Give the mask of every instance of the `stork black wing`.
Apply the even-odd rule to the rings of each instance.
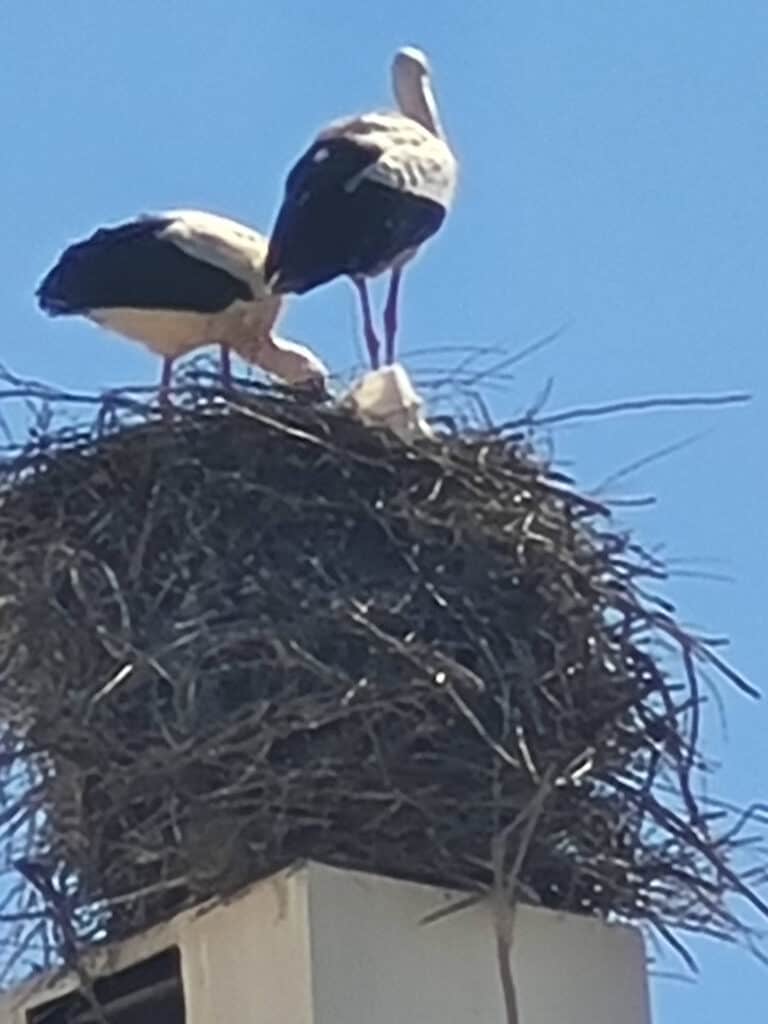
[[[159,232],[172,223],[171,219],[158,217],[137,220],[113,227],[99,229],[89,238],[67,248],[43,280],[36,293],[41,308],[50,315],[87,313],[91,309],[123,307],[138,309],[181,310],[203,313],[214,313],[224,309],[238,298],[248,300],[253,296],[247,284],[223,270],[185,253],[171,242],[158,237]]]
[[[447,212],[440,204],[407,191],[358,177],[379,158],[381,151],[345,138],[316,142],[290,172],[286,185],[286,194],[271,236],[265,271],[275,291],[303,293],[340,275],[365,275],[381,269],[403,252],[419,245],[438,230]]]

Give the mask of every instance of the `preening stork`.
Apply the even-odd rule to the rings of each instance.
[[[181,356],[208,344],[220,345],[223,383],[231,384],[230,348],[245,360],[292,385],[326,381],[327,368],[310,350],[271,333],[281,307],[281,298],[268,292],[263,274],[268,240],[252,229],[221,216],[194,210],[178,210],[149,215],[98,230],[91,237],[69,246],[43,280],[36,294],[41,308],[51,316],[81,315],[120,335],[141,342],[164,359],[160,390],[162,401],[167,400],[173,362]]]
[[[392,65],[393,89],[401,113],[373,113],[336,122],[323,130],[288,174],[284,197],[269,244],[264,276],[274,293],[304,293],[339,276],[350,276],[359,293],[366,341],[373,369],[379,366],[379,340],[373,325],[366,279],[390,269],[391,275],[384,313],[385,362],[394,362],[398,293],[403,267],[440,227],[452,203],[457,177],[457,162],[444,137],[431,84],[428,60],[421,51],[408,47],[397,52]]]

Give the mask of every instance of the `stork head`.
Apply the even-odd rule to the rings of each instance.
[[[427,56],[420,48],[409,46],[401,47],[396,53],[393,62],[393,74],[405,76],[410,75],[418,79],[431,74],[431,70]]]
[[[319,397],[327,394],[328,369],[315,353],[307,347],[273,334],[259,349],[258,364],[264,371],[278,378],[290,386],[299,388]]]

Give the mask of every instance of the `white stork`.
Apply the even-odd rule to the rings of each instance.
[[[338,121],[323,130],[288,174],[283,200],[270,241],[265,270],[268,286],[276,293],[302,293],[344,274],[351,278],[359,293],[365,337],[373,369],[379,366],[379,341],[373,326],[366,279],[390,269],[391,275],[384,313],[386,364],[394,361],[398,292],[403,267],[425,241],[439,229],[451,205],[457,178],[457,163],[443,135],[431,84],[428,60],[421,51],[407,46],[396,53],[392,68],[394,93],[401,113],[374,113]]]
[[[150,215],[97,230],[91,237],[67,247],[36,292],[40,307],[51,316],[81,315],[122,336],[141,342],[164,359],[159,397],[167,401],[174,359],[211,343],[220,345],[223,382],[231,384],[230,351],[291,385],[324,382],[328,374],[324,365],[308,348],[275,336],[272,332],[282,301],[267,291],[263,273],[268,241],[256,231],[226,218],[202,211],[177,210]]]

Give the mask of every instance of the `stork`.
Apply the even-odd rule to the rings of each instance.
[[[307,348],[276,336],[271,332],[280,310],[281,298],[266,291],[263,268],[269,242],[260,233],[227,218],[198,210],[177,210],[144,215],[117,225],[100,228],[88,238],[69,246],[36,290],[40,308],[51,316],[80,315],[122,336],[140,342],[164,358],[159,397],[167,403],[174,360],[198,348],[215,343],[220,347],[222,376],[225,387],[231,384],[230,348],[245,360],[292,385],[324,382],[328,374],[324,364]]]
[[[394,363],[399,285],[404,266],[442,224],[452,202],[457,180],[457,162],[443,135],[430,78],[430,67],[424,52],[408,46],[396,52],[392,67],[393,89],[401,113],[372,113],[335,122],[323,129],[287,176],[284,197],[269,244],[264,276],[273,293],[304,293],[339,276],[349,276],[358,291],[368,352],[374,370],[379,366],[380,342],[373,326],[367,279],[390,269],[391,274],[384,312],[385,363]]]

